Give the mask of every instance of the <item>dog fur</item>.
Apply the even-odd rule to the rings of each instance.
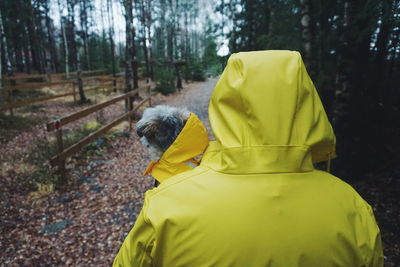
[[[156,161],[161,158],[162,155],[175,140],[183,128],[191,113],[187,109],[164,105],[159,105],[146,109],[144,112],[141,119],[136,123],[136,131],[139,136],[142,143],[149,149],[150,157],[152,160]]]

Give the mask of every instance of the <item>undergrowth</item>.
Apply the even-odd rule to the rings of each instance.
[[[25,131],[43,122],[46,118],[29,116],[15,115],[11,116],[4,113],[0,112],[0,144],[4,144],[22,131]]]
[[[19,182],[24,185],[28,192],[38,190],[41,185],[50,184],[59,184],[59,175],[51,167],[48,160],[58,154],[58,147],[55,138],[50,138],[42,140],[35,144],[27,154],[28,154],[26,161],[29,165],[33,166],[30,173],[28,172],[23,176],[20,177]],[[85,146],[80,152],[72,157],[75,162],[87,159],[87,157],[95,155],[99,156],[103,154],[103,149],[110,145],[110,140],[123,136],[124,136],[124,133],[115,132],[111,132],[99,138]],[[95,121],[91,122],[87,122],[76,130],[65,134],[63,139],[64,149],[78,142],[92,133],[99,129],[102,125],[101,123]]]

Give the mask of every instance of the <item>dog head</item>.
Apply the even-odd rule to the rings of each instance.
[[[136,123],[136,131],[139,136],[141,141],[150,151],[150,156],[152,160],[158,160],[162,155],[175,140],[183,128],[191,113],[186,109],[163,105],[159,105],[145,110],[141,119]]]

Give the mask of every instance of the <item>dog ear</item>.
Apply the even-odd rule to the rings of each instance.
[[[136,125],[136,133],[137,133],[139,137],[143,137],[145,132],[145,127],[147,126],[143,123],[140,123],[140,120]]]
[[[153,140],[162,150],[163,151],[167,150],[169,146],[171,146],[183,128],[184,124],[182,120],[178,117],[172,116],[162,118],[157,125],[158,127],[157,132],[158,130],[158,134],[155,135]]]

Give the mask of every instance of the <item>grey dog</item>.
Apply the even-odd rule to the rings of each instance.
[[[159,105],[146,109],[144,112],[141,119],[136,123],[136,131],[139,136],[142,143],[149,149],[150,157],[152,160],[156,161],[160,159],[162,155],[175,140],[183,128],[191,113],[187,109],[164,105]]]

